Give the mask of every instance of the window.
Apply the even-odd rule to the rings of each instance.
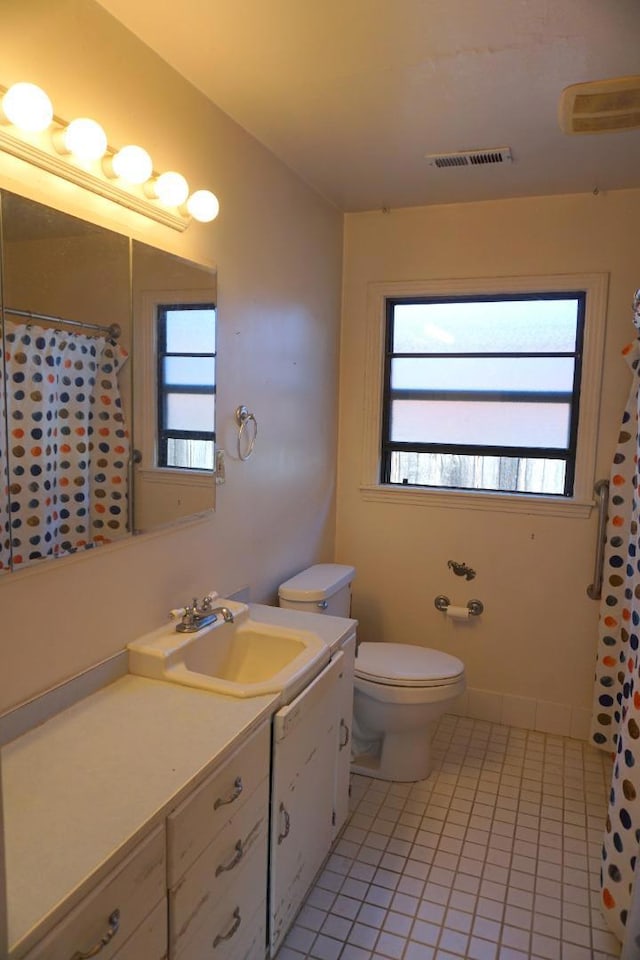
[[[216,309],[213,303],[157,304],[157,409],[158,423],[157,466],[184,470],[212,470],[214,466],[215,422],[215,332]]]
[[[382,483],[572,497],[574,486],[585,304],[585,291],[490,296],[386,299],[386,337],[382,431],[381,479]]]
[[[557,275],[543,276],[375,282],[368,285],[366,334],[361,495],[368,500],[471,509],[588,517],[592,508],[608,281],[607,274]]]

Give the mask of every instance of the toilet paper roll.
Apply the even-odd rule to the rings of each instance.
[[[470,615],[470,610],[466,607],[449,605],[446,610],[446,616],[451,619],[456,620],[468,620]]]

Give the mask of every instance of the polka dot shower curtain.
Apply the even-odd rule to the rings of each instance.
[[[8,470],[12,524],[12,564],[15,569],[42,558],[62,555],[116,538],[127,530],[127,472],[129,441],[122,411],[117,375],[126,359],[126,352],[112,341],[59,330],[7,323],[5,330],[5,349],[9,459]]]
[[[591,737],[594,744],[612,753],[614,758],[609,807],[602,850],[601,893],[602,908],[611,931],[624,942],[636,863],[640,850],[640,659],[639,653],[640,625],[640,490],[638,485],[637,468],[640,441],[638,431],[639,410],[640,340],[636,341],[624,350],[633,378],[628,404],[624,413],[610,477],[610,490],[596,669]],[[640,310],[636,309],[634,319],[635,327],[640,330]]]
[[[9,528],[8,478],[7,473],[7,438],[5,413],[4,388],[4,365],[0,356],[0,573],[10,568]],[[2,336],[0,328],[0,345]]]

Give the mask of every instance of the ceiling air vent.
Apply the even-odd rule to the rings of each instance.
[[[480,166],[512,162],[511,148],[505,146],[501,148],[461,151],[445,154],[434,154],[426,155],[428,164],[439,168],[451,167]]]
[[[640,128],[640,76],[636,75],[605,80],[574,84],[564,89],[560,98],[558,115],[561,129],[567,134],[604,133]]]

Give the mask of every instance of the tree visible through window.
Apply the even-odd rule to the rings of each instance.
[[[574,489],[583,334],[586,296],[584,292],[556,292],[495,296],[387,299],[381,470],[381,483],[470,490],[572,496]]]
[[[190,470],[212,470],[214,466],[215,414],[216,309],[214,303],[189,303],[181,304],[157,305],[157,329],[158,447],[157,454],[158,466]]]

